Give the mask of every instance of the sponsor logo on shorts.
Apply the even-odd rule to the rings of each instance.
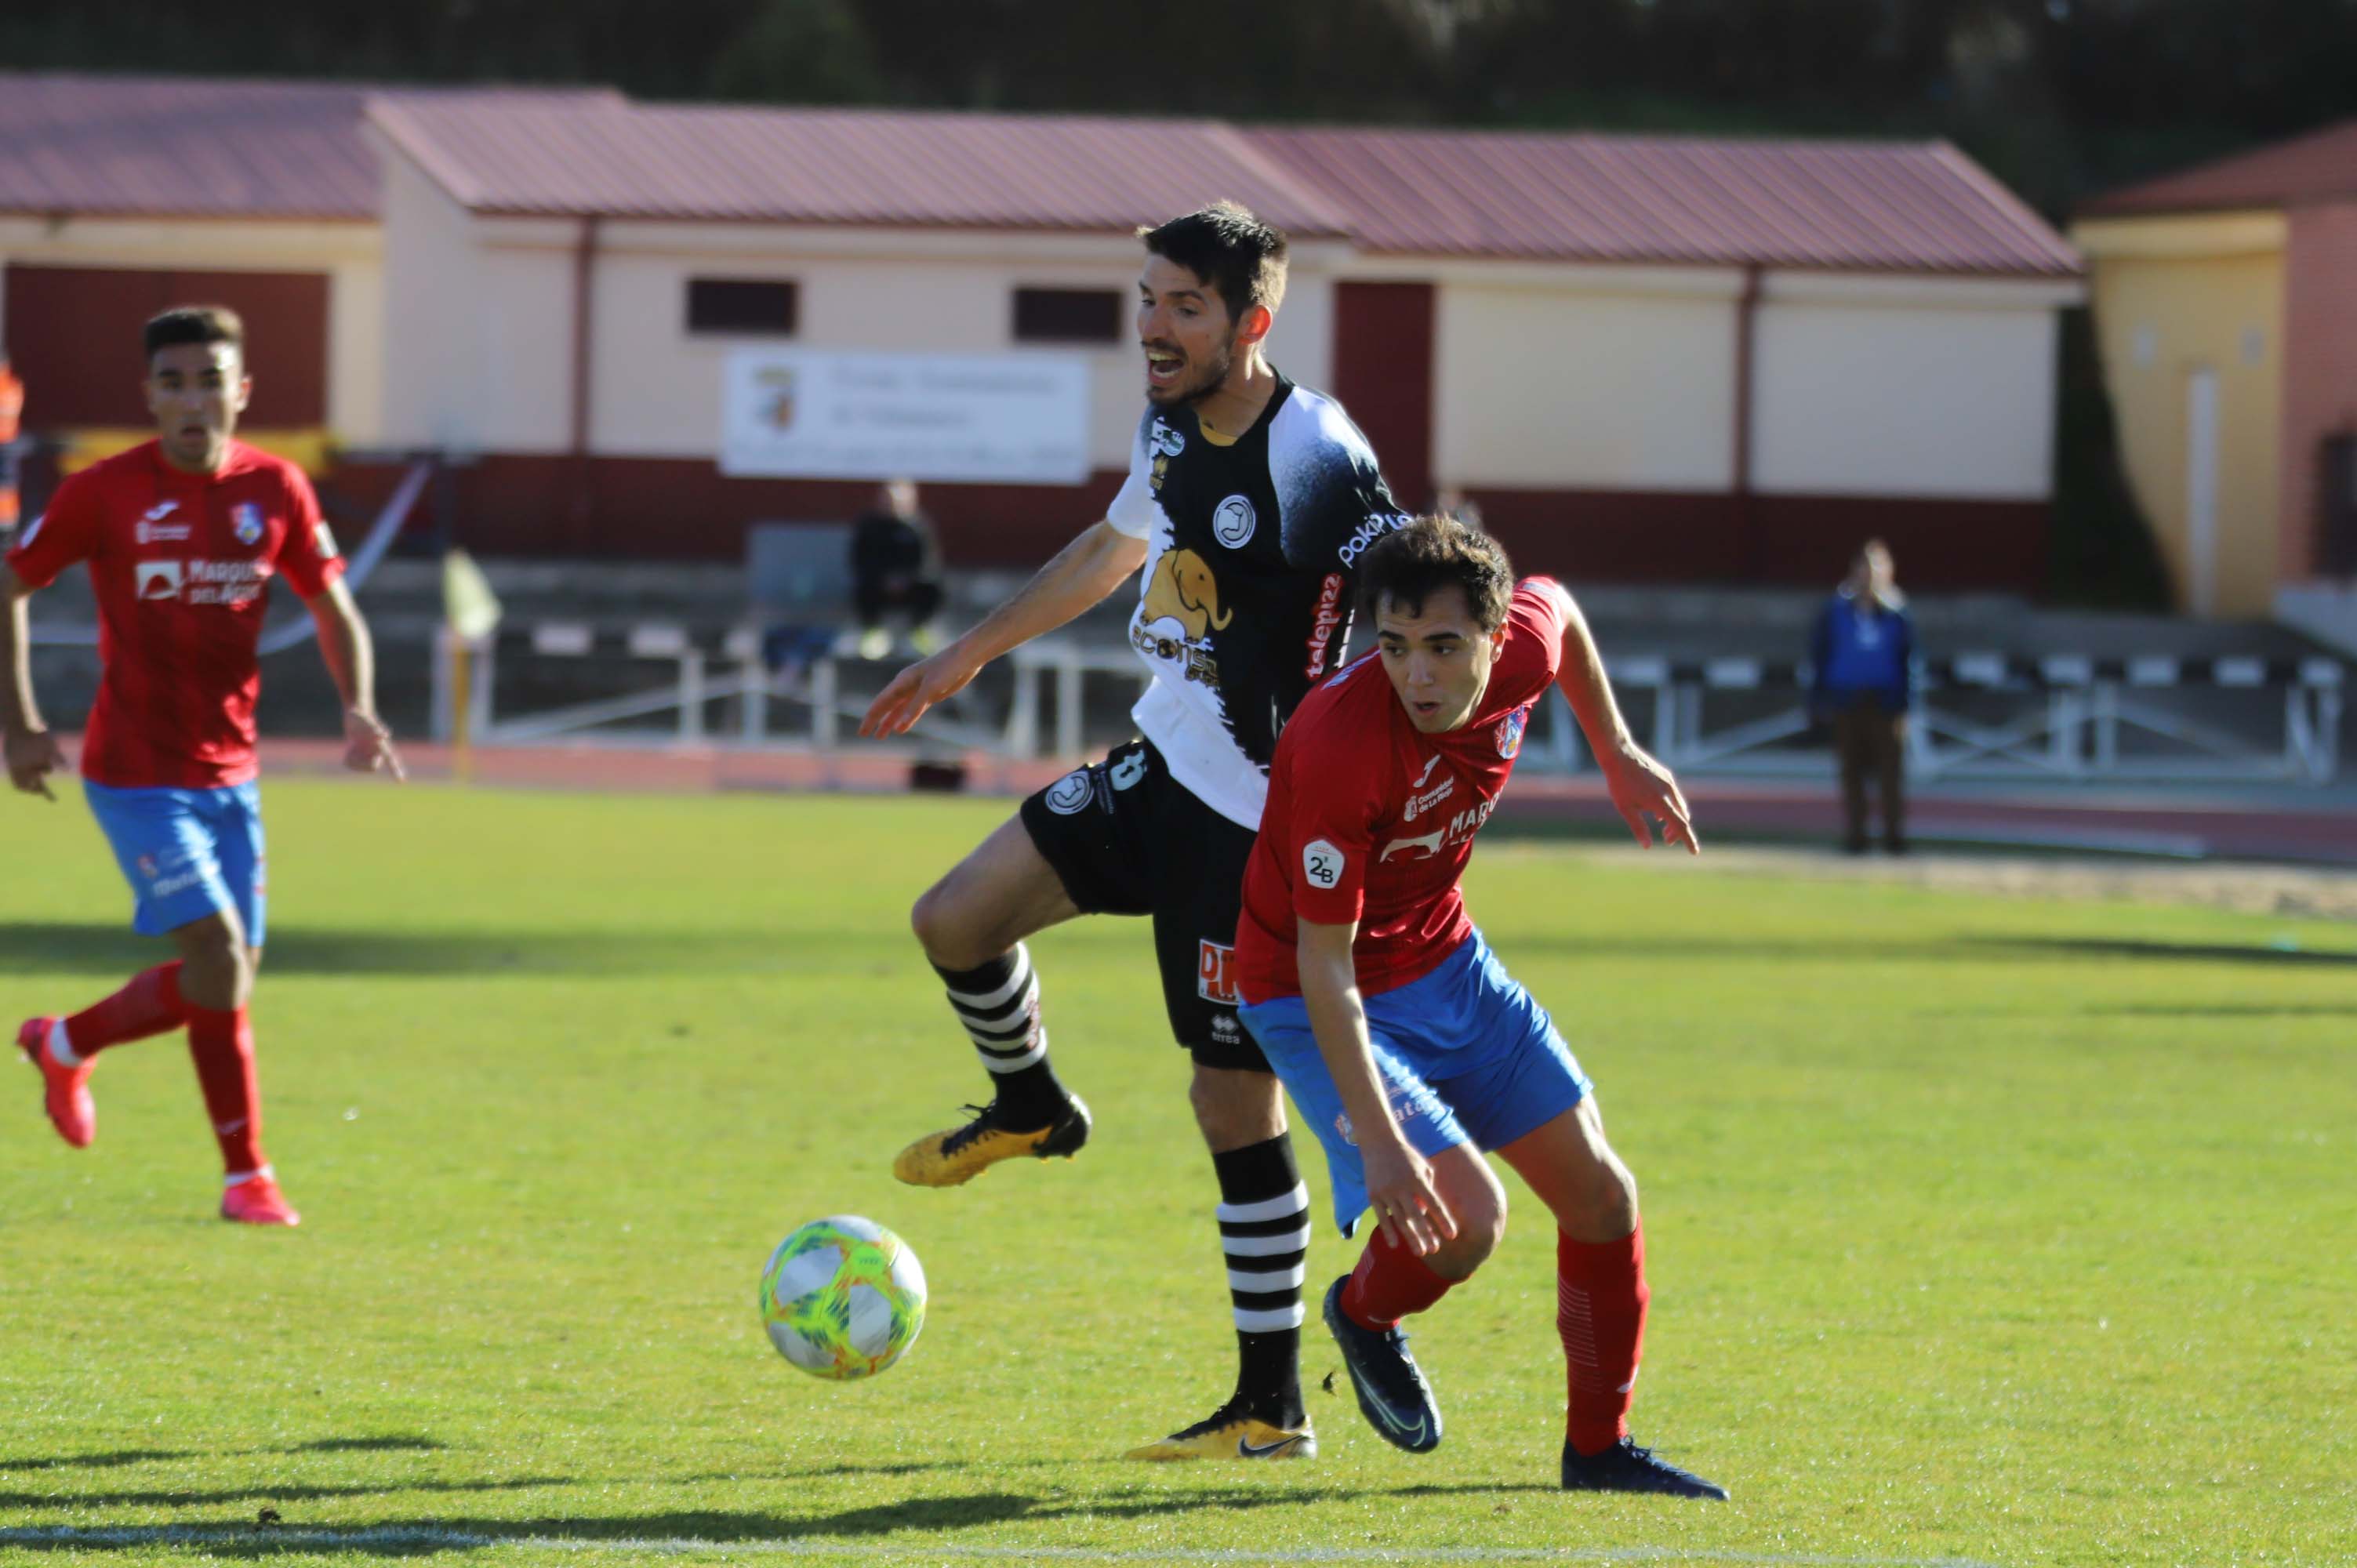
[[[252,502],[238,502],[231,506],[232,532],[241,544],[251,545],[259,542],[263,536],[264,526],[264,517],[260,506]]]
[[[1256,512],[1249,498],[1235,493],[1222,500],[1213,513],[1213,532],[1220,543],[1230,548],[1240,548],[1252,538],[1256,527]]]
[[[1054,813],[1067,816],[1077,814],[1086,809],[1093,799],[1094,789],[1088,769],[1082,768],[1071,772],[1048,789],[1045,797],[1048,807]]]
[[[1211,1027],[1215,1042],[1223,1045],[1240,1044],[1243,1038],[1243,1032],[1234,1014],[1221,1012],[1211,1015]]]
[[[1304,674],[1314,680],[1323,673],[1332,642],[1344,619],[1341,605],[1345,579],[1340,573],[1329,573],[1323,579],[1307,646],[1308,658]]]
[[[1345,864],[1345,857],[1336,845],[1321,838],[1313,840],[1303,846],[1302,854],[1305,877],[1310,885],[1323,890],[1331,890],[1340,885]]]
[[[1239,1000],[1233,974],[1234,952],[1232,946],[1217,943],[1206,939],[1199,940],[1198,995],[1202,999],[1226,1006],[1235,1006]],[[1218,1032],[1219,1017],[1214,1018],[1214,1032]],[[1233,1019],[1228,1018],[1231,1033],[1233,1027]]]

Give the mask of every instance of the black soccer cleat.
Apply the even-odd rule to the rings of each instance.
[[[1663,1459],[1624,1436],[1616,1444],[1595,1455],[1582,1455],[1567,1441],[1562,1452],[1561,1484],[1565,1490],[1644,1493],[1714,1500],[1728,1500],[1727,1489]]]
[[[999,1161],[1028,1155],[1041,1159],[1074,1156],[1087,1141],[1092,1123],[1086,1106],[1078,1097],[1071,1097],[1048,1125],[1025,1129],[1009,1128],[1001,1102],[996,1099],[986,1107],[967,1106],[974,1118],[962,1126],[927,1135],[904,1148],[895,1160],[894,1174],[905,1184],[940,1187],[963,1185]]]
[[[1323,1316],[1340,1349],[1363,1415],[1380,1436],[1398,1448],[1413,1453],[1425,1453],[1437,1446],[1442,1437],[1442,1417],[1429,1386],[1407,1348],[1408,1336],[1396,1326],[1382,1332],[1357,1326],[1340,1308],[1340,1298],[1349,1275],[1336,1280],[1324,1297]]]

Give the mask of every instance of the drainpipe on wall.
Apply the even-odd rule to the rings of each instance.
[[[594,214],[582,218],[574,254],[574,320],[573,324],[570,449],[572,478],[571,520],[576,527],[586,527],[593,509],[594,493],[589,466],[594,327],[594,266],[601,220]]]
[[[1756,576],[1762,554],[1754,534],[1752,467],[1756,329],[1758,308],[1761,297],[1762,270],[1757,263],[1745,266],[1741,290],[1738,298],[1732,443],[1732,489],[1736,539],[1738,581],[1749,582]]]

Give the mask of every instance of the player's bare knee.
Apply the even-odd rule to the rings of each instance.
[[[230,1010],[244,1005],[250,998],[254,972],[242,934],[233,919],[217,917],[182,927],[171,933],[182,964],[178,984],[184,997],[194,1005],[215,1010]]]
[[[996,955],[992,951],[979,951],[960,898],[952,877],[944,877],[920,895],[910,909],[911,929],[929,959],[937,965],[956,971],[976,967]]]
[[[1208,1145],[1217,1153],[1241,1148],[1274,1138],[1285,1130],[1277,1081],[1272,1073],[1205,1067],[1198,1064],[1189,1087],[1189,1104]]]

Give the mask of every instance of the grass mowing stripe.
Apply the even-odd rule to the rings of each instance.
[[[745,1554],[906,1560],[1049,1561],[1082,1563],[1441,1563],[1504,1561],[1543,1563],[1661,1563],[1749,1565],[1753,1568],[1997,1568],[1975,1559],[1749,1552],[1666,1548],[1304,1548],[1280,1552],[1221,1549],[1157,1551],[1050,1547],[996,1547],[970,1545],[856,1546],[806,1541],[718,1541],[690,1538],[587,1540],[542,1536],[506,1536],[407,1526],[341,1530],[163,1526],[142,1528],[0,1528],[0,1544],[67,1547],[225,1546],[292,1552],[405,1548],[475,1550],[511,1548],[584,1553]]]

